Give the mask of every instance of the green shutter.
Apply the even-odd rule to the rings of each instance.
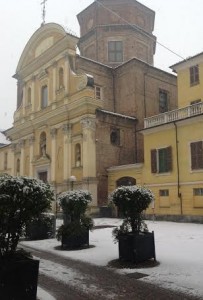
[[[151,172],[153,173],[157,173],[157,153],[156,149],[152,149],[151,152]]]

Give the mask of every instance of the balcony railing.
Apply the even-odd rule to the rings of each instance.
[[[191,117],[197,115],[202,114],[203,112],[203,102],[201,102],[196,104],[195,104],[182,108],[171,111],[157,115],[147,118],[144,119],[144,128],[148,128],[176,121]]]

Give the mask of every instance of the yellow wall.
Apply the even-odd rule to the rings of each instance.
[[[118,180],[123,177],[131,177],[135,179],[136,180],[136,184],[141,185],[142,183],[142,178],[141,174],[142,170],[142,164],[138,164],[140,165],[129,165],[123,166],[120,168],[110,168],[108,171],[108,192],[110,193],[115,189],[117,188],[116,184],[117,180]]]
[[[178,215],[182,213],[184,215],[203,215],[203,196],[193,196],[193,188],[203,188],[203,170],[191,170],[191,158],[190,143],[203,140],[203,121],[201,116],[195,118],[186,120],[180,122],[176,122],[177,126],[177,146],[176,143],[176,133],[174,124],[169,125],[165,125],[159,128],[153,128],[150,133],[144,135],[145,158],[145,162],[142,175],[143,177],[143,183],[151,189],[155,196],[155,214],[174,215]],[[151,161],[150,150],[155,148],[157,149],[168,146],[172,146],[173,168],[171,172],[164,174],[155,174],[151,173]],[[159,196],[159,190],[165,190],[165,189],[169,190],[169,196]],[[150,208],[147,213],[153,213]],[[178,152],[178,159],[177,161],[176,148]],[[177,162],[179,166],[179,172],[178,174]]]
[[[200,84],[199,84],[192,86],[190,84],[190,71],[189,67],[187,67],[179,71],[178,72],[178,107],[181,108],[190,105],[190,102],[195,100],[202,99],[203,101],[203,90],[202,86],[203,76],[203,62],[202,62],[198,64],[199,66],[199,74]]]

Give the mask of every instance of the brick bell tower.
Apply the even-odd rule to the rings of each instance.
[[[135,0],[95,0],[94,2],[81,12],[77,16],[80,27],[80,38],[78,46],[80,51],[80,55],[91,59],[110,66],[116,66],[135,57],[153,66],[153,57],[155,53],[156,45],[156,37],[152,34],[154,27],[155,12]]]

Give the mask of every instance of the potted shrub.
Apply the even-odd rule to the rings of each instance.
[[[69,191],[61,193],[58,198],[59,204],[63,211],[63,220],[64,224],[60,226],[57,232],[57,239],[61,241],[62,248],[72,249],[76,249],[85,246],[89,246],[89,232],[93,227],[93,222],[90,217],[86,216],[86,212],[89,204],[92,200],[92,196],[91,196],[90,192],[83,190],[76,190],[74,191]]]
[[[37,217],[43,212],[51,208],[51,201],[54,200],[54,194],[49,185],[39,180],[25,177],[14,177],[5,174],[0,176],[0,294],[2,299],[11,299],[15,300],[20,299],[36,299],[37,285],[38,277],[39,261],[34,259],[26,252],[21,249],[17,248],[20,238],[24,233],[26,226],[30,222]]]
[[[143,219],[143,213],[152,201],[154,197],[151,191],[145,187],[134,185],[136,186],[123,186],[116,189],[110,196],[111,200],[122,214],[124,217],[122,225],[120,227],[113,230],[113,234],[115,241],[118,241],[119,245],[119,259],[122,260],[131,261],[137,263],[153,258],[156,259],[155,253],[154,232],[148,232],[147,226]]]
[[[54,238],[55,237],[56,219],[54,214],[52,213],[41,213],[40,216],[30,221],[28,225],[26,226],[25,237],[30,240],[39,240],[43,239]]]

